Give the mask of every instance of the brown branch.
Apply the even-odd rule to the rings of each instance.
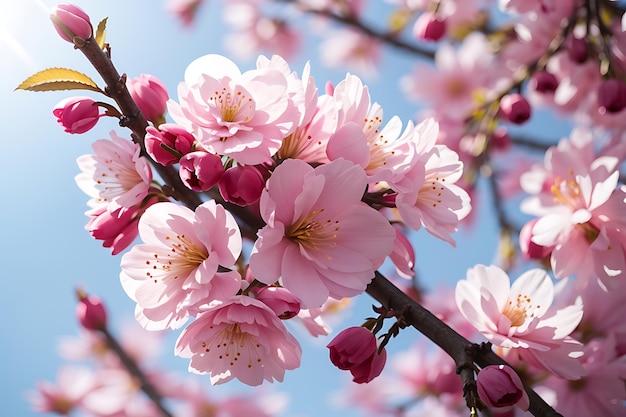
[[[401,39],[394,33],[380,31],[370,26],[353,15],[342,15],[326,9],[316,9],[311,7],[296,0],[278,0],[280,1],[293,4],[305,13],[309,13],[321,16],[353,28],[371,37],[379,40],[391,46],[431,60],[436,56],[433,51],[406,42]]]

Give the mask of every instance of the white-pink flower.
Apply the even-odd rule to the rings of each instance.
[[[554,291],[553,283],[545,271],[538,269],[529,270],[521,275],[512,285],[506,272],[495,266],[478,265],[468,270],[467,279],[457,282],[455,294],[457,306],[465,318],[494,345],[507,349],[514,349],[526,362],[547,370],[559,376],[575,380],[586,373],[578,359],[582,354],[582,345],[568,337],[582,319],[582,304],[576,303],[558,310],[550,309],[553,301]]]
[[[247,296],[239,295],[226,300],[213,302],[181,333],[176,344],[175,354],[184,358],[190,358],[189,370],[196,373],[211,373],[211,384],[220,384],[235,378],[246,384],[254,386],[259,385],[265,380],[272,382],[275,380],[283,382],[285,370],[295,369],[300,366],[301,348],[298,342],[286,329],[283,323],[269,307],[259,301]]]
[[[455,246],[455,241],[451,236],[458,228],[459,221],[466,217],[471,209],[470,198],[467,192],[455,183],[461,178],[463,171],[463,164],[459,159],[458,154],[444,145],[435,145],[439,126],[433,119],[428,119],[416,126],[413,138],[417,162],[412,162],[413,166],[398,181],[390,184],[391,188],[398,192],[396,200],[396,205],[403,221],[414,230],[419,230],[422,226],[432,235]]]
[[[255,69],[242,73],[235,63],[223,56],[211,54],[196,59],[185,70],[185,81],[180,83],[178,89],[180,104],[170,100],[168,104],[168,110],[175,121],[188,129],[208,152],[231,157],[240,163],[253,165],[268,162],[280,147],[283,138],[293,131],[300,116],[297,108],[290,100],[288,94],[288,81],[282,72],[273,68]]]
[[[191,316],[198,312],[198,307],[213,300],[229,298],[241,288],[241,278],[238,272],[230,270],[241,253],[242,241],[239,229],[234,217],[221,206],[212,200],[197,207],[194,212],[187,208],[173,203],[158,203],[147,209],[139,223],[139,234],[144,243],[135,246],[122,257],[120,279],[125,292],[137,303],[136,317],[142,326],[150,330],[161,330],[167,328],[178,328]]]
[[[289,159],[278,166],[268,181],[260,201],[260,212],[267,225],[259,231],[250,260],[250,266],[255,278],[264,283],[271,284],[280,279],[281,283],[302,301],[302,308],[320,307],[330,296],[337,299],[354,296],[362,292],[374,276],[374,271],[391,252],[395,238],[395,231],[382,214],[360,201],[366,189],[367,179],[363,169],[342,158],[314,168],[302,161]]]
[[[104,204],[111,204],[111,211],[116,208],[123,207],[129,208],[141,202],[147,196],[152,178],[152,172],[147,158],[140,156],[140,147],[135,142],[121,138],[114,131],[110,132],[111,140],[101,139],[94,142],[92,146],[94,154],[83,155],[77,159],[77,163],[82,172],[75,177],[76,184],[91,198],[88,204],[92,207]]]
[[[575,274],[583,286],[591,280],[599,279],[604,286],[610,286],[613,278],[623,276],[626,269],[626,217],[624,207],[626,192],[623,187],[618,187],[619,168],[620,158],[608,155],[595,156],[591,137],[575,132],[570,139],[562,139],[556,147],[551,147],[546,153],[544,166],[535,168],[521,177],[522,188],[533,195],[524,200],[521,206],[522,211],[540,217],[531,230],[531,241],[544,247],[554,247],[551,257],[551,265],[557,279]]]

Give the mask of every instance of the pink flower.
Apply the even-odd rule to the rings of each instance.
[[[574,382],[552,377],[545,380],[540,388],[542,392],[548,391],[544,398],[552,398],[551,405],[560,413],[565,416],[588,416],[619,417],[624,416],[626,409],[625,405],[626,395],[624,384],[626,377],[626,356],[615,354],[615,339],[611,337],[593,339],[585,345],[585,354],[582,359],[587,375],[581,379]]]
[[[93,207],[105,203],[113,205],[108,209],[112,210],[118,207],[131,207],[142,202],[148,193],[152,179],[152,173],[147,158],[140,156],[140,146],[128,140],[124,139],[111,132],[111,140],[102,139],[95,141],[92,145],[95,154],[82,156],[77,159],[77,163],[82,172],[75,177],[76,184],[91,198],[88,204]]]
[[[341,158],[314,169],[304,161],[288,159],[277,167],[268,181],[260,201],[260,212],[267,225],[259,231],[250,260],[250,267],[256,279],[270,285],[280,279],[283,286],[299,298],[305,308],[320,307],[329,296],[337,299],[356,295],[363,292],[385,257],[391,253],[396,231],[381,214],[360,201],[367,184],[366,176],[361,168]]]
[[[245,165],[236,165],[226,170],[219,183],[219,188],[221,196],[227,201],[242,206],[246,206],[255,203],[260,197],[265,185],[265,179],[260,167]]]
[[[192,134],[182,127],[178,125],[169,123],[159,125],[158,129],[150,125],[146,129],[145,144],[147,153],[159,164],[166,166],[172,165],[178,162],[182,156],[192,151],[195,140]],[[162,146],[162,144],[171,149],[170,151]]]
[[[221,384],[235,378],[246,384],[254,386],[259,385],[264,381],[283,381],[285,371],[297,368],[300,364],[301,348],[298,342],[286,329],[282,322],[269,307],[259,301],[247,296],[235,296],[227,300],[213,302],[181,333],[176,344],[175,355],[190,359],[189,370],[198,373],[210,373],[212,384]]]
[[[88,295],[79,290],[78,295],[79,301],[76,308],[76,314],[79,321],[83,328],[90,330],[101,330],[106,328],[107,319],[107,315],[105,307],[102,301],[99,297],[92,295]]]
[[[393,182],[389,185],[398,192],[396,199],[396,205],[403,221],[414,230],[419,230],[422,226],[432,235],[449,243],[455,245],[451,234],[457,230],[459,221],[466,217],[471,209],[470,198],[467,192],[455,183],[461,178],[463,171],[463,164],[459,159],[458,154],[444,145],[434,145],[437,137],[438,125],[432,119],[428,119],[416,127],[415,139],[419,139],[414,144],[418,158],[409,171],[397,182]]]
[[[204,0],[168,0],[167,5],[167,10],[174,15],[182,22],[184,26],[191,26],[196,16],[201,5],[203,4]]]
[[[165,85],[155,76],[148,74],[139,74],[141,76],[127,79],[126,85],[131,96],[145,117],[155,125],[161,124],[164,119],[164,114],[167,108],[167,103],[169,96]]]
[[[86,132],[93,128],[104,114],[100,114],[95,100],[88,97],[79,96],[77,97],[70,97],[63,100],[58,103],[53,110],[53,115],[57,118],[57,122],[64,127],[65,132],[73,134],[81,134]]]
[[[70,415],[71,412],[81,407],[85,397],[90,391],[94,389],[96,382],[93,372],[86,368],[66,365],[58,370],[56,384],[47,381],[37,382],[37,392],[30,394],[30,401],[33,407],[37,412],[48,413],[56,413],[60,415]]]
[[[193,61],[188,67],[185,73],[185,82],[181,83],[178,89],[180,104],[170,100],[168,106],[172,118],[179,124],[189,129],[199,142],[208,152],[231,157],[240,163],[253,165],[268,162],[280,147],[283,138],[293,130],[300,115],[287,95],[287,79],[279,70],[269,68],[252,70],[242,73],[234,62],[222,56],[216,55],[207,55]]]
[[[201,192],[209,190],[219,182],[224,172],[222,162],[220,157],[214,154],[202,151],[196,151],[185,154],[179,161],[179,174],[181,179],[186,186],[192,190]]]
[[[380,60],[381,50],[381,42],[377,39],[361,32],[350,29],[341,29],[330,33],[326,39],[320,46],[320,56],[323,63],[328,67],[341,68],[349,68],[366,77],[372,77],[376,76],[378,72],[377,67]]]
[[[148,330],[161,330],[167,328],[178,328],[191,316],[195,315],[201,305],[216,299],[225,299],[235,294],[240,288],[241,279],[238,273],[227,269],[233,267],[242,250],[242,241],[237,223],[231,214],[212,200],[197,207],[195,212],[185,207],[172,203],[159,203],[148,208],[139,222],[139,234],[144,243],[135,246],[122,257],[120,278],[125,292],[137,303],[136,318]]]
[[[604,286],[609,286],[616,277],[623,276],[626,269],[626,239],[623,232],[626,220],[623,204],[626,193],[624,187],[617,188],[619,173],[619,157],[594,155],[592,138],[575,132],[570,140],[564,139],[547,151],[543,168],[539,166],[521,177],[522,188],[533,195],[522,202],[521,211],[541,217],[531,229],[532,243],[547,247],[554,247],[551,257],[551,265],[556,277],[561,278],[575,274],[582,286],[596,279]]]
[[[386,350],[383,348],[379,355],[375,335],[369,330],[363,327],[357,326],[345,329],[336,335],[333,339],[327,346],[330,351],[330,361],[341,370],[348,370],[352,373],[354,382],[359,383],[367,383],[379,376],[383,369],[386,361]]]
[[[476,379],[479,397],[490,407],[501,408],[516,405],[523,410],[529,409],[529,399],[520,378],[514,370],[508,366],[504,365],[490,365],[480,370]]]
[[[97,240],[103,240],[102,246],[112,248],[112,255],[116,255],[128,247],[135,240],[138,235],[138,222],[145,209],[159,201],[157,197],[151,196],[146,203],[141,203],[131,207],[119,207],[112,205],[102,204],[84,213],[90,218],[84,228]]]
[[[576,379],[584,375],[584,370],[578,359],[582,354],[581,345],[568,337],[580,322],[582,317],[582,305],[577,303],[556,311],[550,309],[553,299],[554,290],[552,282],[544,270],[536,269],[525,272],[511,285],[508,275],[501,269],[495,266],[478,265],[468,271],[466,280],[462,280],[457,283],[455,295],[457,306],[465,318],[484,336],[496,346],[513,349],[528,363],[546,369],[555,374],[568,379]]]
[[[73,43],[75,37],[86,39],[90,38],[92,35],[93,29],[91,25],[89,16],[80,8],[72,4],[62,3],[52,9],[50,17],[57,32],[64,40]]]

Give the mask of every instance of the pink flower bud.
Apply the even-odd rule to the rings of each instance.
[[[542,246],[533,242],[532,239],[532,229],[539,219],[533,219],[525,224],[520,231],[519,240],[520,247],[522,254],[525,259],[531,259],[540,260],[550,256],[554,248],[550,247]]]
[[[490,407],[498,408],[516,405],[523,410],[528,410],[529,406],[529,398],[517,373],[511,367],[504,365],[489,365],[482,369],[477,376],[477,386],[479,396],[484,403]]]
[[[100,298],[96,296],[89,296],[80,290],[78,290],[77,293],[79,300],[76,309],[76,314],[80,323],[85,329],[92,330],[102,330],[106,328],[107,318],[106,310]]]
[[[588,51],[587,47],[586,40],[572,36],[569,38],[567,48],[568,57],[574,62],[580,64],[584,63],[588,57]]]
[[[148,207],[159,201],[157,197],[153,196],[143,205],[129,208],[123,207],[117,207],[113,209],[106,205],[97,206],[93,209],[86,212],[86,215],[90,218],[85,228],[95,239],[103,241],[103,246],[112,249],[112,255],[116,255],[128,247],[135,239],[138,235],[138,220]]]
[[[597,98],[599,107],[599,111],[601,114],[610,113],[618,113],[626,107],[626,85],[620,80],[613,78],[602,81],[598,89]]]
[[[180,159],[179,175],[186,186],[195,191],[206,191],[210,189],[219,182],[223,174],[223,166],[220,157],[214,154],[202,151],[196,151],[187,154]]]
[[[492,134],[491,141],[491,145],[494,150],[505,151],[510,148],[511,144],[511,139],[508,134],[508,130],[503,128],[497,128]]]
[[[150,121],[156,125],[160,124],[167,107],[166,104],[169,98],[167,90],[165,86],[157,77],[147,74],[142,74],[138,77],[127,79],[126,85],[131,96],[145,117]]]
[[[65,132],[73,134],[81,134],[86,132],[93,128],[104,114],[99,114],[99,109],[94,99],[80,96],[67,98],[59,102],[53,110],[53,115],[57,118],[57,122],[64,127]]]
[[[353,376],[353,381],[357,383],[366,383],[371,381],[381,373],[386,361],[386,351],[384,348],[379,355],[375,334],[363,327],[356,326],[347,328],[338,334],[327,346],[330,351],[330,361],[341,370],[349,370]]]
[[[183,127],[175,124],[167,123],[161,125],[157,128],[150,126],[146,128],[145,144],[147,153],[158,163],[162,165],[167,166],[177,163],[181,157],[192,151],[195,140],[194,136]],[[160,145],[162,144],[171,149],[171,151]]]
[[[536,71],[533,76],[530,83],[530,87],[535,91],[539,93],[554,93],[558,87],[559,82],[555,75],[549,72],[545,71]]]
[[[282,287],[262,287],[256,294],[256,298],[261,301],[273,310],[280,319],[285,320],[295,317],[300,312],[300,300],[296,297],[288,290]]]
[[[429,12],[424,12],[417,19],[413,27],[413,35],[417,40],[436,41],[440,40],[446,34],[446,21],[437,16],[435,13]]]
[[[507,120],[515,124],[521,124],[527,121],[531,116],[531,107],[527,100],[521,94],[515,93],[506,95],[500,100],[500,112]]]
[[[246,206],[254,203],[259,200],[266,181],[266,180],[258,167],[245,165],[247,166],[234,166],[225,171],[223,176],[219,184],[219,189],[222,196],[226,201],[242,206]]]
[[[77,37],[83,39],[87,39],[91,38],[93,31],[89,16],[79,7],[71,4],[64,3],[52,8],[50,17],[57,32],[63,39],[74,44],[74,38]]]

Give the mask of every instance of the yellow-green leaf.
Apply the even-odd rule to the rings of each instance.
[[[90,77],[80,72],[65,68],[49,68],[34,74],[22,82],[16,89],[32,91],[47,91],[70,90],[75,90],[80,89],[104,93]]]
[[[106,27],[107,19],[109,19],[105,17],[102,21],[100,21],[97,27],[95,36],[95,40],[99,47],[104,50],[104,48],[105,50],[107,45],[105,40],[106,34]]]

